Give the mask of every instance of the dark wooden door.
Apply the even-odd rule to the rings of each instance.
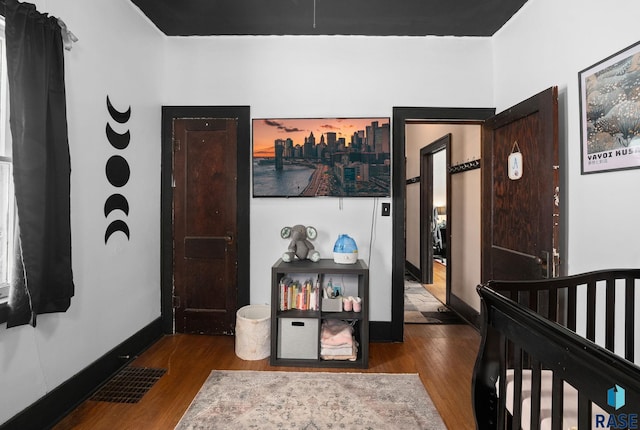
[[[237,297],[237,190],[237,119],[206,118],[202,119],[176,119],[173,126],[174,154],[173,162],[174,188],[173,192],[174,288],[175,330],[181,333],[221,334],[233,334]]]
[[[559,174],[557,88],[553,87],[487,120],[483,126],[482,165],[482,280],[541,279],[558,275],[559,235]],[[510,153],[520,151],[522,158],[521,179],[510,179],[508,161]]]

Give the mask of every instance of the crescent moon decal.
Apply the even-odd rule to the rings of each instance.
[[[128,240],[130,239],[130,234],[129,229],[127,225],[124,221],[120,220],[116,220],[109,224],[106,230],[105,235],[105,244],[106,244],[111,235],[117,231],[120,231],[125,234]]]
[[[128,181],[130,176],[130,171],[129,166],[126,160],[120,156],[116,155],[109,158],[106,164],[106,175],[108,180],[113,186],[117,187],[121,187],[125,185]]]
[[[106,132],[107,138],[111,145],[115,148],[120,150],[125,149],[129,145],[130,141],[130,131],[128,130],[122,134],[116,133],[108,122],[106,125]]]
[[[129,107],[127,111],[123,112],[121,112],[115,109],[111,103],[108,94],[107,97],[107,107],[110,114],[112,118],[116,121],[120,123],[125,123],[129,120],[131,113],[131,107]]]
[[[121,194],[114,194],[109,196],[105,203],[104,208],[104,212],[105,218],[113,211],[117,209],[121,210],[124,214],[128,216],[129,212],[129,205],[127,199]]]

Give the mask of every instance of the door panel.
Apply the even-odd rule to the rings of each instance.
[[[232,334],[237,302],[237,248],[235,239],[237,235],[237,119],[175,119],[174,124],[174,163],[173,167],[175,188],[173,193],[174,229],[174,286],[175,326],[177,332],[211,334]]]
[[[483,281],[494,279],[506,280],[525,279],[539,279],[558,275],[559,208],[558,204],[559,180],[557,105],[557,88],[553,87],[487,120],[483,126],[482,161],[483,200],[482,219],[482,277]],[[508,157],[513,152],[520,152],[522,156],[522,178],[515,180],[508,179]]]

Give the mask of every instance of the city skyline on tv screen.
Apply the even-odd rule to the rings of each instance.
[[[391,167],[390,117],[361,117],[357,118],[269,118],[253,119],[253,197],[313,197],[318,196],[341,197],[390,197],[390,171]]]

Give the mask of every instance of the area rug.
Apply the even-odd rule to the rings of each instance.
[[[176,429],[325,429],[422,429],[447,430],[417,374],[342,373],[333,372],[221,371],[213,370],[178,424]]]
[[[414,324],[461,324],[466,323],[459,316],[436,298],[418,282],[409,279],[405,279],[404,300],[404,322]]]

